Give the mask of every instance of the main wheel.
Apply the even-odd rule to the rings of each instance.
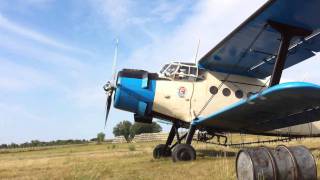
[[[167,146],[164,144],[160,144],[156,146],[153,151],[153,155],[154,159],[158,159],[162,157],[170,157],[171,155],[171,149]]]
[[[178,144],[174,149],[172,153],[172,159],[174,162],[179,161],[191,161],[196,159],[196,153],[194,149],[191,145],[187,144]]]

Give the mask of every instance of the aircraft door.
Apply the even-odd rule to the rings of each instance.
[[[154,105],[154,109],[155,111],[168,116],[185,121],[191,121],[192,119],[190,112],[191,104],[191,100],[193,93],[193,83],[191,82],[175,81],[158,81],[157,84],[155,100]]]

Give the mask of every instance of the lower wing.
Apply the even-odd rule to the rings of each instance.
[[[194,124],[219,130],[230,131],[234,131],[246,133],[256,133],[270,131],[276,129],[288,127],[296,125],[303,124],[320,120],[320,86],[314,84],[302,82],[292,82],[288,83],[284,83],[270,88],[245,100],[242,100],[220,111],[206,117],[202,117],[194,121]]]

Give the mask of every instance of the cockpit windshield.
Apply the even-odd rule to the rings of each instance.
[[[167,64],[162,68],[160,72],[160,76],[161,76],[164,78],[175,80],[180,80],[193,81],[197,79],[198,77],[198,67],[194,64],[190,63],[186,63],[175,62],[168,64]]]
[[[169,65],[170,64],[166,64],[160,71],[160,73],[162,73],[166,70]]]

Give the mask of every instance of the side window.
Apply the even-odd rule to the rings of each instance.
[[[178,74],[181,75],[188,75],[189,73],[189,67],[185,66],[180,66],[179,71],[178,69]]]
[[[212,95],[214,95],[218,93],[218,88],[215,86],[211,86],[209,90]]]
[[[231,90],[227,88],[224,88],[222,92],[224,96],[230,96],[231,94]]]
[[[197,68],[193,67],[190,67],[190,75],[197,76]]]
[[[235,92],[235,96],[239,99],[243,98],[244,94],[242,90],[238,90]]]

